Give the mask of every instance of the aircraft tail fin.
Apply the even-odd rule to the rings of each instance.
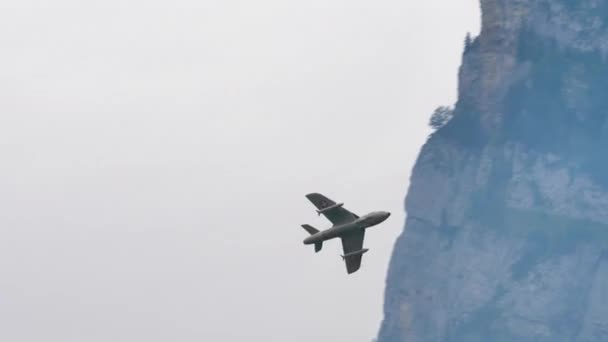
[[[320,231],[311,226],[307,224],[303,224],[302,227],[311,235],[313,235],[319,232]]]
[[[306,224],[302,224],[304,225],[300,225],[311,235],[313,235],[319,232],[320,231],[310,225]],[[322,241],[321,241],[314,244],[315,248],[315,252],[319,252],[322,248]]]

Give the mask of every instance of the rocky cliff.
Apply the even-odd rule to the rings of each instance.
[[[608,0],[481,0],[482,28],[480,35],[466,45],[459,74],[459,98],[450,121],[431,135],[422,149],[414,169],[406,202],[407,219],[404,231],[395,245],[386,282],[384,317],[378,337],[378,342],[489,341],[608,341],[608,151]]]

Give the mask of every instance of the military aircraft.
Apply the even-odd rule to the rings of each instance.
[[[305,196],[316,206],[319,217],[322,213],[334,226],[324,231],[320,231],[307,224],[300,225],[311,235],[302,241],[305,245],[314,244],[316,253],[321,250],[323,242],[335,238],[341,238],[344,254],[342,257],[346,264],[346,269],[348,274],[354,273],[360,268],[362,255],[369,250],[363,248],[363,243],[365,230],[384,221],[390,216],[390,212],[380,211],[372,212],[362,217],[360,217],[344,208],[344,203],[337,203],[318,193],[310,193]]]

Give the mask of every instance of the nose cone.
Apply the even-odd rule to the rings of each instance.
[[[370,223],[371,225],[375,225],[379,224],[383,222],[391,215],[389,212],[383,211],[377,211],[370,215]]]

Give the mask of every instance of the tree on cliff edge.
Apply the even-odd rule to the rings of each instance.
[[[472,39],[470,34],[471,33],[467,32],[464,43],[465,52],[469,49],[472,43]]]
[[[453,109],[449,107],[445,106],[439,106],[433,113],[429,121],[429,126],[434,129],[438,129],[445,125],[453,116]]]

